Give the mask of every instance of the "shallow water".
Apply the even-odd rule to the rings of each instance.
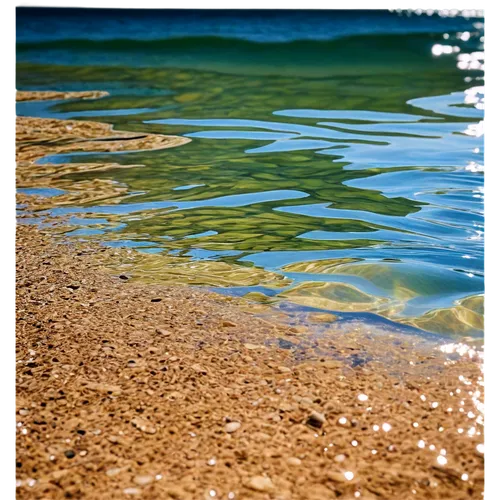
[[[113,123],[117,129],[189,136],[191,143],[162,151],[115,153],[78,153],[44,157],[39,163],[80,163],[111,162],[142,167],[70,174],[70,180],[110,179],[128,192],[98,204],[92,202],[60,205],[56,180],[48,193],[51,214],[72,214],[67,234],[118,246],[130,246],[152,254],[128,267],[132,275],[152,281],[180,281],[202,285],[222,285],[241,295],[241,287],[305,306],[349,313],[372,313],[434,333],[476,336],[482,333],[484,277],[483,57],[483,19],[478,17],[403,14],[385,12],[269,13],[158,13],[154,16],[110,13],[97,17],[89,11],[50,13],[18,9],[17,87],[21,90],[108,90],[111,96],[99,100],[18,103],[18,115],[98,120]],[[172,255],[182,260],[182,271],[177,270]]]

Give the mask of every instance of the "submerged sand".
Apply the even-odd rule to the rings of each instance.
[[[69,241],[56,243],[49,224],[43,229],[22,224],[17,227],[16,391],[17,474],[18,498],[81,498],[266,499],[455,499],[482,498],[484,474],[482,353],[461,343],[444,345],[417,337],[349,325],[337,326],[333,315],[312,314],[306,324],[294,324],[290,317],[262,305],[183,286],[163,286],[132,281],[128,275],[113,274],[125,251]],[[36,186],[53,186],[52,181],[40,185],[40,179],[56,179],[62,165],[47,173],[34,161],[47,154],[93,146],[90,139],[118,134],[103,123],[18,118],[18,184]],[[44,207],[43,199],[23,198],[30,208]],[[155,138],[136,147],[149,147],[166,139]],[[51,140],[30,140],[30,134],[43,135]]]

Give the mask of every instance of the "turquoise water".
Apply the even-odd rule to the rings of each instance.
[[[134,14],[110,11],[98,17],[93,11],[42,11],[18,8],[17,89],[58,90],[107,90],[111,96],[99,100],[18,103],[19,115],[97,120],[112,123],[117,129],[188,136],[191,143],[162,151],[115,153],[76,153],[44,157],[38,164],[113,162],[140,167],[68,174],[75,187],[89,179],[109,180],[126,190],[104,202],[62,203],[60,179],[52,183],[45,214],[72,215],[69,235],[147,251],[151,259],[136,266],[136,275],[165,281],[164,268],[172,280],[171,255],[209,266],[225,262],[224,286],[241,295],[240,270],[254,275],[248,288],[276,298],[335,311],[369,312],[433,332],[457,335],[482,335],[484,265],[483,22],[482,17],[404,14],[376,11],[283,12],[256,12],[249,16],[235,12]],[[196,284],[214,285],[199,274]],[[269,274],[287,278],[270,284]]]

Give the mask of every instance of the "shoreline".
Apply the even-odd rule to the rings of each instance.
[[[481,354],[463,345],[450,344],[446,350],[412,338],[350,327],[336,328],[333,318],[317,317],[319,323],[333,324],[319,333],[311,327],[290,326],[280,314],[259,317],[250,302],[184,286],[167,286],[136,282],[109,272],[109,263],[119,261],[122,252],[93,244],[57,244],[49,231],[18,224],[16,238],[16,385],[17,498],[103,498],[346,499],[451,499],[482,498],[484,475],[482,404],[484,391]],[[106,151],[180,145],[174,137],[116,132],[109,125],[85,121],[19,118],[16,155],[18,187],[63,186],[70,181],[58,178],[74,169],[109,168],[109,164],[36,165],[37,177],[32,170],[38,157],[88,147]],[[92,190],[93,200],[117,196],[106,184]],[[71,186],[68,203],[88,192],[88,185]],[[39,210],[46,201],[24,195],[21,199]]]

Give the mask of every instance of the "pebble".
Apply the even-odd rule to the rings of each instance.
[[[334,461],[338,463],[342,463],[346,458],[346,455],[342,454],[341,454],[334,456]]]
[[[329,479],[330,479],[335,482],[347,482],[348,480],[345,476],[345,475],[339,472],[333,471],[331,471],[327,473]]]
[[[300,459],[296,457],[290,457],[287,459],[287,463],[290,465],[295,466],[300,466],[302,462],[301,459]]]
[[[250,478],[247,484],[248,487],[256,491],[270,492],[275,488],[270,478],[263,476],[254,476]]]
[[[238,325],[232,321],[226,320],[222,322],[222,326],[225,327],[235,327]]]
[[[150,424],[147,420],[137,417],[137,418],[132,419],[131,424],[139,430],[145,433],[150,434],[155,434],[157,430],[154,426]]]
[[[133,478],[134,483],[140,486],[144,486],[149,484],[153,482],[154,479],[153,476],[147,475],[138,475]]]
[[[246,349],[253,350],[262,348],[262,346],[254,344],[249,343],[245,343],[244,346]]]
[[[172,333],[171,332],[165,329],[158,328],[157,330],[156,328],[156,333],[164,336],[168,336]]]
[[[277,368],[280,373],[290,373],[292,370],[289,368],[284,366],[280,366]]]
[[[106,474],[108,477],[112,477],[118,474],[122,471],[122,468],[111,468],[106,471]]]
[[[321,428],[322,426],[326,421],[326,419],[324,415],[316,411],[313,411],[309,416],[306,422],[306,424],[312,427],[317,428]]]
[[[125,488],[123,491],[124,494],[129,495],[139,495],[141,494],[141,490],[137,488],[129,487],[130,488]]]
[[[241,428],[241,424],[242,423],[234,421],[236,422],[230,422],[225,425],[225,431],[228,433],[232,433],[236,431]]]

